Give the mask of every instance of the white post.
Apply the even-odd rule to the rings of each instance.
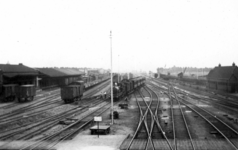
[[[112,33],[110,30],[110,38],[111,52],[111,124],[113,124],[114,123],[113,110],[114,112],[113,107],[113,74],[112,76],[113,72],[112,68],[113,70],[112,65]]]

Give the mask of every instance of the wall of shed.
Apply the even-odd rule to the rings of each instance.
[[[238,92],[238,84],[233,82],[233,83],[226,81],[228,82],[213,82],[209,81],[208,83],[208,87],[209,89],[213,89],[217,90],[224,91],[231,93],[233,93]]]
[[[81,76],[75,76],[73,77],[40,77],[42,78],[39,82],[39,86],[41,89],[53,87],[62,86],[68,85],[73,82],[79,80],[81,80]]]
[[[227,83],[222,82],[218,82],[217,86],[217,90],[226,91],[228,90],[228,88],[227,85],[228,87]]]
[[[210,82],[209,80],[208,84],[208,88],[213,89],[217,89],[217,87],[216,82]]]
[[[3,77],[3,84],[16,84],[20,85],[33,84],[35,85],[36,83],[36,77],[34,76],[18,76],[10,78],[7,77]]]

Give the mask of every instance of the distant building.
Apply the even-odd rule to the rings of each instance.
[[[208,88],[213,89],[225,91],[230,92],[238,92],[238,67],[233,62],[232,66],[221,66],[219,63],[219,66],[211,70],[207,76]]]
[[[161,77],[160,76],[160,70],[161,69],[157,68],[157,74],[158,74],[157,78]]]

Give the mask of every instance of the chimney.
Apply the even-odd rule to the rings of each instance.
[[[219,64],[218,67],[221,67],[221,64]]]
[[[23,63],[19,63],[19,65],[23,65]]]

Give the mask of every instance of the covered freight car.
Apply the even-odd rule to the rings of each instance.
[[[81,96],[82,94],[81,98],[82,97],[85,90],[85,88],[84,81],[80,80],[81,81],[76,81],[71,83],[71,85],[75,85],[79,86],[79,90],[81,90],[79,92]]]
[[[36,95],[36,87],[33,85],[22,85],[18,87],[17,90],[17,97],[19,102],[23,101],[32,100],[33,100],[35,95]]]
[[[123,79],[121,82],[122,86],[123,84],[125,88],[125,93],[126,95],[130,93],[132,91],[131,84],[130,80],[126,79]]]
[[[80,92],[80,86],[76,85],[68,85],[70,86],[61,87],[61,95],[62,101],[63,99],[65,103],[67,103],[74,102],[80,100],[83,94]]]
[[[0,97],[1,101],[11,101],[15,100],[15,99],[17,96],[17,91],[18,85],[16,84],[7,84],[9,85],[4,85],[3,84],[2,89],[0,93]]]
[[[81,100],[82,97],[84,92],[85,87],[84,86],[84,81],[77,81],[73,82],[68,86],[61,87],[61,95],[62,101],[63,99],[65,103],[68,103],[77,101]]]

